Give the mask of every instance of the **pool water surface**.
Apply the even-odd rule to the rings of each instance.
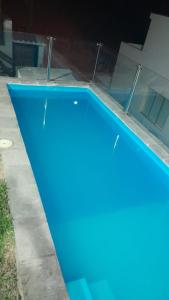
[[[96,300],[169,300],[169,170],[147,147],[87,88],[45,87],[41,86],[37,87],[11,84],[9,90],[22,135],[38,186],[64,279],[67,285],[71,300],[91,299]],[[84,280],[89,292],[86,298],[73,299],[74,285],[80,278]]]

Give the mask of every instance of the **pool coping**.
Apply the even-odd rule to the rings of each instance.
[[[3,170],[3,174],[8,186],[9,203],[14,225],[15,238],[16,244],[16,255],[18,282],[19,289],[22,299],[27,300],[68,300],[68,296],[66,290],[65,285],[57,257],[57,255],[49,229],[46,217],[30,163],[20,131],[17,120],[9,94],[6,85],[9,83],[52,86],[64,86],[85,87],[91,90],[128,128],[132,131],[169,167],[169,153],[163,144],[133,119],[124,113],[120,106],[109,96],[99,88],[92,84],[74,81],[70,82],[58,82],[34,81],[22,80],[14,78],[2,77],[0,81],[0,138],[10,139],[13,143],[12,148],[0,150],[1,163]]]

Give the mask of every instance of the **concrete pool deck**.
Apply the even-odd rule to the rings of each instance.
[[[91,88],[94,93],[137,135],[159,156],[162,161],[169,166],[169,150],[156,138],[129,116],[125,114],[117,103],[109,96],[95,86],[80,82],[75,81],[52,83],[44,81],[36,82],[26,81],[5,77],[0,78],[0,139],[8,139],[13,141],[13,146],[7,149],[0,149],[0,156],[1,158],[0,167],[3,171],[3,175],[7,183],[8,188],[9,202],[14,225],[16,246],[17,271],[19,288],[22,298],[26,300],[66,300],[68,297],[57,257],[42,204],[32,170],[26,151],[15,114],[7,88],[7,83],[14,83],[40,85],[48,85],[81,86]]]

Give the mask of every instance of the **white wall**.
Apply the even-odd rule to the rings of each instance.
[[[12,40],[13,36],[12,31],[12,21],[10,20],[5,20],[3,23],[4,37],[4,41],[3,45],[0,45],[0,51],[1,51],[12,59],[12,54],[13,56],[12,49]],[[8,68],[11,68],[11,64],[6,61],[2,59],[3,64]]]
[[[2,45],[0,45],[0,50],[10,57],[11,59],[12,57],[12,41],[13,37],[12,32],[12,21],[10,20],[5,20],[3,24],[4,36],[4,44]]]
[[[127,44],[122,42],[120,48],[119,52],[125,55],[131,59],[146,66],[161,75],[169,79],[169,17],[162,16],[154,14],[151,14],[151,21],[148,33],[146,39],[145,43],[142,50],[140,50],[130,44]]]

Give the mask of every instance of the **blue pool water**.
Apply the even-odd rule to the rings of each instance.
[[[9,90],[29,157],[39,189],[63,274],[71,300],[169,300],[169,172],[167,167],[109,110],[102,103],[90,90],[83,88],[45,87],[33,87],[21,85],[9,85]]]

